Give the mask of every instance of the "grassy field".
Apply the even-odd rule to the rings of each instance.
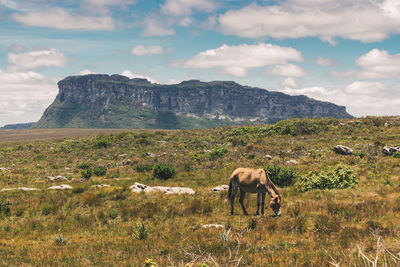
[[[24,187],[37,188],[41,191],[0,191],[0,266],[141,266],[205,266],[328,266],[340,262],[340,266],[368,266],[359,251],[375,261],[378,241],[378,266],[400,266],[400,158],[396,156],[382,156],[383,145],[400,146],[400,117],[367,118],[345,120],[323,119],[292,119],[272,125],[229,127],[199,130],[155,131],[128,131],[88,130],[54,130],[0,131],[0,167],[9,168],[0,171],[0,189]],[[235,216],[230,216],[225,192],[212,193],[209,189],[227,183],[230,175],[236,167],[265,167],[272,164],[284,168],[295,168],[298,181],[286,187],[279,187],[283,197],[282,217],[274,217],[271,209],[267,206],[265,216],[244,216],[238,203],[235,204]],[[315,189],[303,193],[299,188],[299,180],[333,170],[339,165],[351,169],[358,180],[356,187],[343,189]],[[197,192],[193,195],[166,195],[159,193],[131,193],[129,187],[135,182],[151,185],[190,187]],[[175,168],[177,174],[173,178],[162,180],[154,178],[150,167],[162,162]],[[355,150],[352,156],[337,155],[332,148],[340,143]],[[256,208],[256,195],[248,195],[245,201],[249,213],[254,215]],[[88,169],[96,171],[99,165],[107,168],[106,173],[93,173],[90,178],[83,178]],[[51,185],[70,184],[73,190],[47,190]],[[46,176],[65,175],[70,181],[50,182]],[[201,228],[206,224],[223,224],[223,228]],[[107,188],[93,188],[98,184],[109,184]],[[128,158],[132,161],[128,166],[121,163]],[[272,160],[266,160],[265,155],[271,155]],[[299,163],[287,163],[294,159]]]

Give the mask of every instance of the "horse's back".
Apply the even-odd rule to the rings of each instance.
[[[237,168],[232,174],[231,179],[237,179],[240,188],[250,193],[255,193],[257,190],[257,185],[260,184],[265,184],[265,172],[263,169],[243,168]]]

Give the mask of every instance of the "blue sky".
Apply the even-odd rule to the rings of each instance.
[[[310,97],[346,106],[348,111],[355,116],[380,115],[400,115],[400,0],[271,0],[267,1],[167,0],[0,0],[0,125],[36,121],[58,93],[57,81],[67,76],[94,73],[121,74],[131,77],[145,77],[155,83],[178,83],[183,80],[198,79],[205,81],[220,80],[232,80],[244,85],[254,86],[295,95],[304,94]]]

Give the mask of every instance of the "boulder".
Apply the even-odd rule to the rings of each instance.
[[[8,191],[14,191],[18,190],[25,191],[41,191],[41,189],[35,188],[19,187],[17,188],[4,188],[0,190],[1,192]]]
[[[135,183],[134,185],[130,186],[131,192],[138,193],[143,192],[147,193],[154,192],[161,192],[165,194],[195,194],[194,190],[190,188],[178,187],[172,187],[156,186],[152,187],[144,185],[139,183]]]
[[[212,227],[217,228],[224,228],[224,225],[216,224],[207,224],[205,225],[204,225],[200,228],[214,228]]]
[[[104,184],[99,184],[97,185],[92,185],[91,187],[99,188],[110,187],[110,185]]]
[[[62,185],[52,186],[47,189],[50,190],[61,190],[68,189],[72,189],[72,186],[63,184]]]
[[[227,190],[229,189],[229,185],[222,185],[215,187],[210,190],[213,192],[217,192]]]
[[[60,175],[59,175],[55,177],[49,176],[47,176],[47,179],[50,181],[62,181],[60,180],[68,181],[68,178]]]
[[[5,167],[0,167],[0,171],[6,171],[11,170],[11,168]]]
[[[270,155],[266,155],[265,154],[264,159],[271,160],[272,160],[272,156]]]
[[[353,150],[350,148],[346,146],[341,145],[337,145],[333,148],[335,152],[335,153],[343,155],[351,155],[353,154]]]
[[[385,146],[382,151],[383,155],[388,156],[392,155],[397,152],[400,152],[400,147],[393,147]]]

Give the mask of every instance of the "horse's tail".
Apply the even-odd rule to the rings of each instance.
[[[232,179],[230,179],[228,191],[227,195],[227,199],[230,204],[231,202],[232,188]]]

